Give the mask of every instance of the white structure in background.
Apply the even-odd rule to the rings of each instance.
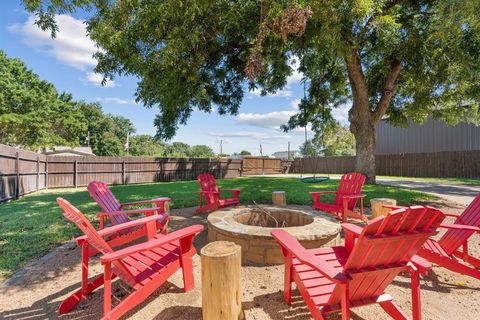
[[[285,151],[277,151],[279,152],[274,152],[271,157],[283,159],[288,159],[290,153],[290,159],[296,158],[301,156],[300,155],[299,151],[289,151],[291,152]]]
[[[45,151],[41,152],[46,155],[57,156],[96,156],[92,151],[91,147],[75,147],[59,146],[55,146],[51,148],[47,148]]]

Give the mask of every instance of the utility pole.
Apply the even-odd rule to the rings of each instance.
[[[290,141],[288,141],[287,156],[287,160],[290,160]]]
[[[220,143],[220,155],[223,155],[223,141],[221,138]]]

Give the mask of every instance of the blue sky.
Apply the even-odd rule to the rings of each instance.
[[[134,94],[136,87],[136,79],[129,77],[117,77],[102,87],[100,83],[103,78],[92,71],[96,63],[92,56],[96,49],[94,43],[87,37],[84,23],[78,15],[58,15],[57,20],[60,30],[56,38],[51,40],[49,33],[41,31],[33,24],[34,18],[25,12],[19,1],[3,1],[0,5],[0,49],[5,51],[8,56],[22,59],[26,65],[43,79],[52,82],[60,92],[71,92],[76,100],[97,101],[101,103],[105,112],[123,116],[131,120],[137,129],[137,134],[155,134],[153,121],[158,109],[148,109],[134,102]],[[302,75],[295,71],[288,79],[286,87],[275,94],[265,97],[259,96],[258,92],[247,92],[238,116],[221,116],[215,113],[194,112],[187,125],[181,127],[172,141],[181,141],[190,144],[206,144],[213,148],[215,152],[219,152],[219,141],[223,140],[223,151],[229,154],[243,150],[247,150],[258,156],[261,142],[264,154],[271,154],[276,151],[287,150],[287,143],[291,141],[291,149],[295,150],[304,142],[304,134],[302,128],[286,133],[279,131],[280,125],[286,123],[291,115],[295,114],[299,100],[303,95],[303,86],[300,82]],[[347,123],[347,107],[334,110],[334,117],[343,124]],[[313,135],[309,130],[309,137]]]

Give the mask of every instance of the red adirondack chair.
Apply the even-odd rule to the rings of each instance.
[[[480,280],[480,259],[474,257],[469,254],[468,247],[468,239],[475,233],[480,234],[480,193],[475,198],[460,216],[453,214],[446,214],[447,216],[456,217],[455,223],[450,225],[446,224],[439,225],[441,227],[449,229],[439,240],[429,239],[418,253],[418,255],[434,263],[453,271],[473,277]],[[466,264],[462,263],[458,259],[463,260]]]
[[[241,190],[237,189],[218,189],[216,184],[215,177],[211,174],[203,173],[198,175],[197,179],[200,183],[201,191],[199,191],[199,207],[196,211],[197,214],[210,211],[216,210],[219,208],[228,206],[233,205],[238,205],[239,201],[239,195]],[[230,192],[233,194],[233,198],[221,199],[221,192]],[[205,204],[203,204],[203,199],[205,199]]]
[[[306,249],[292,236],[284,230],[278,229],[270,232],[280,245],[285,258],[285,284],[284,297],[287,303],[291,304],[291,284],[295,282],[314,319],[325,319],[325,314],[341,311],[343,320],[350,319],[350,308],[377,303],[394,319],[408,319],[406,314],[392,301],[392,297],[385,293],[385,289],[400,272],[409,270],[411,277],[413,319],[421,319],[419,275],[420,271],[410,260],[430,236],[436,234],[436,228],[445,217],[441,211],[433,208],[416,206],[409,208],[397,209],[385,217],[379,217],[368,222],[364,228],[352,224],[342,223],[345,234],[345,245],[330,248]],[[416,257],[416,263],[421,264],[423,270],[432,268],[426,260]]]
[[[363,210],[363,198],[367,195],[360,194],[365,181],[365,176],[359,173],[347,173],[342,176],[337,191],[330,191],[310,192],[313,199],[313,209],[324,211],[335,215],[344,222],[350,217],[364,220],[365,222],[367,220]],[[323,194],[335,194],[335,200],[333,204],[322,203],[319,197]],[[355,211],[356,204],[360,198],[360,212]]]
[[[117,319],[147,298],[174,273],[181,268],[183,273],[184,291],[186,292],[192,289],[194,285],[192,258],[196,252],[192,244],[194,236],[203,230],[203,226],[195,225],[164,235],[156,233],[156,216],[151,216],[116,225],[97,231],[83,215],[80,211],[63,198],[57,198],[57,202],[64,212],[63,214],[66,218],[74,223],[83,231],[85,235],[76,239],[77,244],[82,247],[82,284],[80,289],[63,301],[59,308],[59,313],[63,314],[70,311],[98,287],[104,284],[104,312],[103,319]],[[141,225],[145,226],[149,241],[114,251],[105,239],[108,235],[115,234],[120,231]],[[103,254],[100,259],[104,269],[104,273],[95,277],[92,281],[88,282],[88,256],[89,246],[92,246]],[[111,280],[117,277],[131,287],[132,292],[112,309],[111,304]]]
[[[167,227],[170,216],[167,207],[170,199],[165,197],[148,200],[130,202],[121,204],[113,194],[107,184],[99,181],[91,181],[87,188],[90,195],[102,210],[102,213],[97,214],[100,220],[100,229],[104,229],[106,217],[109,219],[112,225],[120,225],[131,221],[128,215],[133,214],[149,216],[156,214],[157,220],[157,230],[165,234],[167,233]],[[113,247],[124,244],[146,235],[146,229],[143,224],[134,227],[121,229],[117,234],[110,236],[115,239],[108,242]],[[146,208],[130,210],[125,210],[125,207],[136,205],[142,205],[145,204],[152,204],[152,208]]]

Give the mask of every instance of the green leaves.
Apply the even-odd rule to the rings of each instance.
[[[478,121],[480,95],[480,2],[476,0],[410,1],[388,0],[331,0],[237,1],[119,0],[115,1],[85,0],[61,0],[53,1],[23,0],[29,12],[64,12],[76,8],[95,7],[87,21],[89,33],[102,49],[97,55],[99,63],[95,70],[107,76],[118,74],[134,75],[140,79],[136,93],[139,100],[149,107],[159,107],[159,114],[154,122],[158,129],[157,138],[172,138],[179,126],[185,124],[194,109],[210,112],[215,105],[221,114],[236,114],[243,98],[245,88],[258,88],[267,94],[283,88],[291,71],[288,65],[290,58],[295,57],[300,61],[300,68],[310,84],[305,112],[318,129],[328,120],[331,109],[348,101],[353,102],[353,109],[358,108],[358,91],[352,89],[354,82],[346,70],[353,53],[358,53],[360,81],[367,88],[360,94],[368,96],[362,103],[380,119],[386,113],[394,123],[401,124],[408,118],[420,121],[432,114],[451,123],[460,120]],[[282,18],[289,9],[310,7],[312,11],[303,34],[262,33],[261,24]],[[253,81],[248,81],[245,70],[248,58],[254,50],[261,51],[263,73]],[[354,121],[372,127],[369,112],[351,112]],[[400,61],[401,70],[392,83],[387,83],[394,69],[395,61]],[[292,128],[303,124],[301,114],[293,117],[286,128]],[[39,22],[52,29],[50,16],[39,15]],[[260,49],[255,45],[260,36],[262,40]],[[381,98],[390,94],[394,95],[392,100]],[[381,101],[387,101],[386,108],[381,106]]]
[[[81,134],[87,129],[83,119],[83,115],[74,102],[69,100],[66,96],[58,94],[53,85],[45,81],[40,80],[37,75],[32,72],[18,59],[10,59],[0,50],[0,143],[24,147],[34,150],[44,147],[55,145],[78,145]]]

